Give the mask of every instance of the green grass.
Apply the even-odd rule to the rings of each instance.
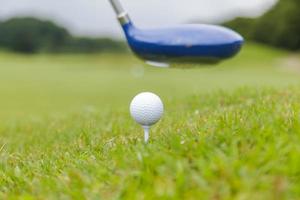
[[[46,55],[28,56],[9,54],[0,54],[0,118],[18,117],[22,118],[27,116],[53,113],[79,112],[87,108],[103,109],[110,106],[115,106],[114,111],[120,107],[126,107],[134,95],[142,91],[152,91],[158,93],[165,100],[184,100],[186,96],[197,94],[206,94],[216,90],[232,90],[245,86],[259,87],[264,86],[284,86],[299,83],[299,74],[284,72],[281,68],[281,60],[285,53],[252,45],[245,50],[242,55],[217,67],[211,68],[182,70],[177,68],[172,70],[147,67],[130,55],[90,55],[72,55],[50,56]]]
[[[291,56],[287,53],[252,44],[236,59],[223,63],[217,67],[185,70],[177,69],[156,69],[146,66],[130,55],[42,55],[30,56],[18,55],[2,52],[0,58],[0,199],[204,199],[300,199],[300,81],[297,66],[291,71],[285,65]],[[160,95],[165,103],[165,115],[161,122],[152,129],[151,142],[147,145],[143,144],[142,130],[129,116],[128,108],[131,98],[140,91],[151,91]]]

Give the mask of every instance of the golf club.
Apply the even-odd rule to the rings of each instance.
[[[135,26],[127,13],[122,6],[119,0],[109,0],[125,33],[129,45],[133,52],[140,58],[153,65],[162,66],[167,66],[171,63],[182,63],[205,64],[214,64],[234,56],[240,51],[244,42],[243,38],[237,33],[225,27],[213,25],[195,24],[179,25],[174,27],[155,29],[140,29]]]

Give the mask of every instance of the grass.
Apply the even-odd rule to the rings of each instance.
[[[53,113],[63,114],[82,111],[87,108],[103,109],[105,107],[126,107],[134,95],[142,91],[152,91],[159,94],[165,100],[183,100],[187,96],[198,94],[206,94],[216,90],[233,90],[245,86],[257,87],[266,86],[273,86],[280,87],[300,83],[298,74],[289,73],[281,70],[281,59],[286,54],[277,51],[251,45],[244,51],[242,55],[217,67],[211,68],[182,70],[178,69],[170,70],[147,67],[130,55],[93,55],[89,56],[83,55],[55,55],[51,56],[47,55],[29,56],[9,54],[0,54],[0,108],[1,112],[0,119],[15,118],[23,118],[29,115],[37,115]]]
[[[29,56],[0,53],[0,199],[203,199],[299,199],[300,195],[300,105],[299,74],[285,69],[285,61],[290,57],[287,53],[256,45],[250,44],[240,56],[215,68],[210,68],[183,70],[177,69],[169,70],[146,67],[139,61],[129,55],[47,55]],[[150,144],[144,146],[141,128],[134,123],[128,112],[128,105],[133,95],[146,90],[155,92],[163,98],[166,110],[163,120],[153,128]]]

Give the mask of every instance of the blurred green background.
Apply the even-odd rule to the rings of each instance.
[[[246,45],[240,55],[215,67],[204,66],[188,70],[172,69],[174,70],[150,68],[133,56],[127,46],[125,41],[108,38],[82,37],[74,36],[67,29],[48,20],[42,20],[31,17],[20,17],[8,19],[0,22],[0,46],[2,50],[0,54],[0,115],[5,117],[12,116],[23,116],[27,114],[48,113],[63,113],[67,111],[81,110],[87,107],[95,107],[99,109],[108,106],[127,106],[130,100],[136,93],[147,90],[156,92],[166,99],[181,99],[189,95],[212,92],[216,90],[232,90],[239,87],[254,86],[285,86],[291,84],[298,84],[299,56],[297,52],[300,47],[300,17],[299,0],[284,0],[277,3],[259,18],[238,18],[223,24],[240,32],[246,39]]]
[[[0,117],[4,118],[13,117],[22,117],[33,114],[62,114],[68,112],[81,111],[89,107],[99,110],[110,107],[118,110],[118,107],[127,107],[132,97],[141,91],[153,91],[159,94],[164,100],[177,101],[182,100],[191,95],[212,93],[218,90],[232,91],[237,88],[250,86],[257,87],[282,87],[299,83],[299,55],[265,46],[252,43],[248,43],[242,53],[235,59],[227,61],[215,67],[208,66],[199,68],[185,69],[165,69],[155,68],[146,65],[129,53],[96,53],[91,55],[83,54],[18,54],[6,52],[0,52],[1,65],[0,70]]]
[[[146,66],[143,62],[135,58],[128,48],[125,41],[120,39],[82,36],[75,36],[62,26],[50,21],[31,17],[21,17],[11,18],[0,22],[0,96],[0,114],[3,118],[14,117],[22,117],[33,114],[61,113],[77,111],[91,107],[99,109],[109,106],[127,106],[131,98],[137,93],[143,91],[153,91],[158,93],[165,99],[182,99],[189,95],[212,92],[216,90],[232,90],[239,87],[256,86],[283,86],[298,83],[299,59],[298,51],[300,47],[300,17],[299,0],[284,0],[277,3],[264,14],[257,18],[238,18],[223,24],[240,32],[246,39],[246,45],[240,55],[215,67],[204,66],[186,70],[175,69],[171,70],[165,69],[157,69]]]

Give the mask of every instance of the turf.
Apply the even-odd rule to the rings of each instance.
[[[256,45],[250,44],[239,57],[213,68],[183,70],[179,69],[154,69],[145,66],[130,55],[18,55],[2,52],[0,58],[0,199],[245,199],[298,199],[300,195],[300,91],[300,75],[295,67],[291,70],[285,66],[290,57],[288,53]],[[153,128],[149,145],[143,144],[142,129],[131,120],[128,110],[130,99],[137,93],[143,91],[152,91],[160,95],[164,101],[166,110],[163,120]]]

